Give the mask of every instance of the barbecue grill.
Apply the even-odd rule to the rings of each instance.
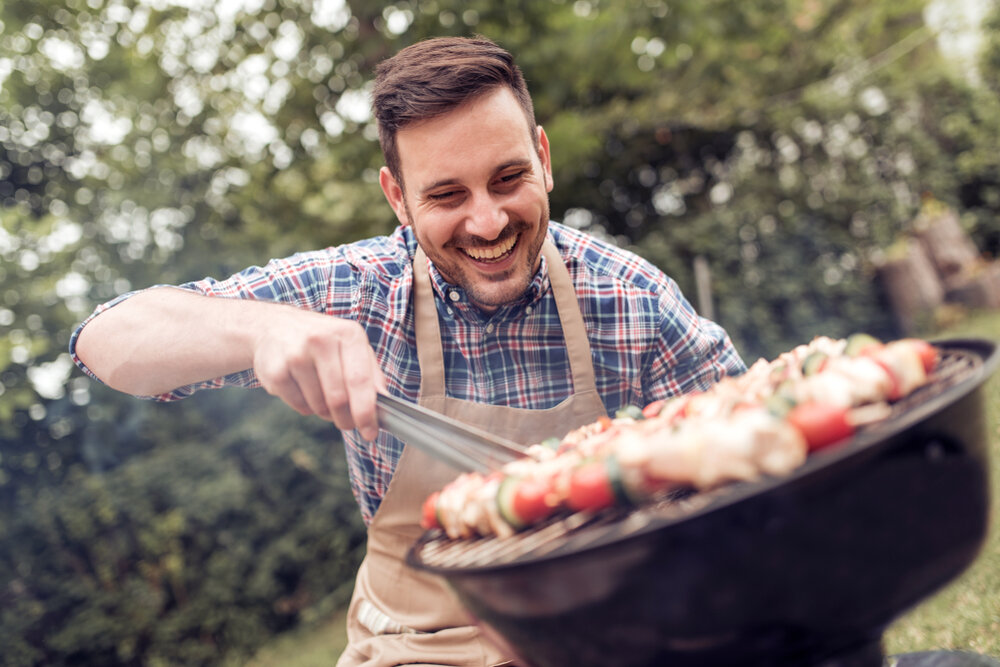
[[[408,564],[443,576],[487,633],[532,667],[675,665],[881,665],[881,635],[892,620],[962,572],[975,559],[987,532],[989,501],[986,428],[980,387],[999,363],[994,342],[970,339],[937,342],[941,360],[929,383],[896,404],[888,418],[861,428],[851,440],[814,454],[795,473],[700,493],[672,493],[636,508],[559,516],[509,538],[449,539],[441,531],[429,531],[409,550]]]

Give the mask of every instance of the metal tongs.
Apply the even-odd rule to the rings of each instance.
[[[381,427],[406,443],[417,447],[434,457],[445,462],[459,470],[487,473],[498,469],[508,462],[525,456],[525,449],[519,445],[458,421],[426,408],[386,394],[378,393],[376,403],[378,420]]]

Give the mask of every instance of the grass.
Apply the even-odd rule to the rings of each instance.
[[[346,608],[324,620],[281,634],[270,641],[245,667],[333,667],[347,643],[346,630]]]
[[[942,649],[970,651],[1000,658],[1000,387],[1000,372],[986,384],[984,395],[991,447],[992,503],[991,531],[977,560],[963,575],[896,621],[885,634],[886,654]],[[247,667],[326,667],[333,665],[346,643],[345,616],[343,611],[330,618],[276,637],[261,650]],[[1000,340],[1000,311],[972,315],[940,332],[936,337],[972,337]]]

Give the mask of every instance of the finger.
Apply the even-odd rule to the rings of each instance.
[[[321,383],[317,375],[317,370],[311,362],[293,368],[292,377],[297,387],[307,404],[311,414],[314,414],[324,419],[330,419],[331,415],[327,405]]]
[[[343,346],[338,343],[316,359],[317,376],[321,389],[325,408],[333,422],[342,430],[350,430],[355,428],[355,422],[351,414],[349,398],[349,388],[345,385],[341,359],[344,355],[341,351]]]
[[[344,355],[341,363],[344,376],[344,382],[347,387],[351,415],[362,437],[369,441],[374,440],[379,432],[376,411],[376,396],[377,392],[376,377],[381,375],[373,352],[366,339],[364,343],[365,351],[356,354],[353,349],[343,348]]]
[[[258,379],[265,391],[283,401],[300,414],[305,415],[313,414],[313,412],[295,380],[287,373],[281,373],[274,375],[258,373]]]
[[[373,378],[374,354],[363,329],[358,325],[349,326],[341,330],[334,347],[324,354],[319,376],[324,392],[327,405],[337,424],[342,428],[358,428],[361,436],[370,441],[377,437],[378,429],[375,411],[375,383]]]

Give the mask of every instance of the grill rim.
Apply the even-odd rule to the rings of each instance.
[[[580,513],[559,516],[508,538],[491,537],[453,540],[436,531],[426,531],[407,552],[406,561],[409,566],[444,577],[490,575],[508,570],[571,558],[644,538],[648,534],[723,511],[735,504],[765,495],[778,488],[808,483],[813,476],[833,473],[844,465],[856,466],[878,456],[893,445],[896,437],[958,402],[979,388],[1000,365],[997,341],[977,338],[948,338],[928,341],[945,357],[949,354],[967,358],[972,369],[956,371],[957,381],[948,376],[936,379],[894,405],[893,413],[884,420],[861,429],[849,442],[812,454],[804,464],[788,475],[726,485],[718,489],[691,494],[701,506],[682,511],[676,516],[656,516],[656,504],[634,508],[615,508],[592,515]],[[543,553],[535,553],[533,549],[506,561],[462,566],[437,565],[423,561],[422,551],[439,543],[447,550],[471,549],[489,543],[501,546],[514,540],[523,541],[570,520],[587,522],[555,536],[561,543]],[[634,517],[641,517],[643,525],[625,532],[624,523]],[[578,545],[592,529],[600,532]]]

